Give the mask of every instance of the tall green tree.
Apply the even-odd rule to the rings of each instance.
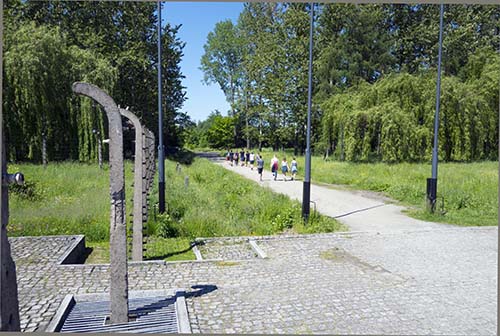
[[[68,45],[66,37],[58,27],[40,26],[31,23],[21,27],[14,33],[7,36],[4,56],[5,68],[4,102],[10,158],[37,160],[41,158],[42,133],[48,138],[49,157],[88,160],[97,141],[91,130],[95,128],[103,131],[103,121],[102,114],[96,114],[88,100],[83,100],[80,106],[72,97],[71,84],[78,80],[87,80],[107,90],[112,90],[118,73],[104,58],[89,51]]]
[[[47,132],[50,148],[55,148],[57,153],[49,154],[50,158],[62,159],[71,158],[85,161],[95,158],[95,138],[91,129],[101,129],[101,135],[105,135],[107,124],[100,119],[101,112],[83,98],[76,100],[69,87],[74,80],[85,80],[102,87],[123,107],[127,106],[141,117],[147,127],[157,133],[157,65],[156,32],[157,16],[155,3],[123,2],[32,1],[9,0],[5,5],[6,39],[6,50],[17,51],[22,46],[32,50],[21,57],[25,63],[30,53],[40,53],[40,71],[44,70],[53,77],[42,78],[46,91],[37,90],[25,80],[21,83],[19,78],[22,68],[14,68],[16,62],[6,63],[5,71],[12,75],[4,84],[4,92],[10,93],[25,91],[27,96],[48,102],[37,107],[41,115],[54,115],[65,121],[65,114],[80,115],[73,126],[60,132],[71,132],[66,136],[57,136],[52,129]],[[186,98],[182,82],[183,76],[179,66],[184,45],[177,37],[180,26],[174,27],[167,24],[162,31],[163,44],[162,57],[165,137],[167,146],[177,146],[182,144],[184,130],[192,124],[186,114],[179,112]],[[26,145],[17,142],[24,138],[27,142],[40,143],[39,135],[25,134],[21,132],[18,137],[10,139],[18,148]],[[48,35],[55,39],[59,52],[45,58],[43,49],[52,50],[43,44]],[[37,150],[23,150],[15,157],[20,160],[27,159],[37,159]],[[20,112],[15,105],[5,105],[6,114],[15,115]],[[30,26],[32,31],[18,30],[23,26]],[[60,107],[56,112],[54,105],[61,106],[65,104],[67,108]],[[67,112],[77,108],[80,112]],[[20,35],[28,35],[37,32],[33,37]],[[62,85],[66,91],[57,89]],[[51,81],[56,84],[50,86]]]
[[[394,57],[391,52],[391,41],[390,30],[386,20],[386,14],[382,5],[327,4],[323,9],[319,18],[318,29],[318,39],[319,51],[317,68],[318,90],[319,98],[325,97],[355,85],[362,81],[373,83],[386,73],[390,72],[394,66]]]
[[[205,75],[204,79],[207,84],[213,83],[217,83],[225,95],[231,107],[231,114],[235,115],[235,107],[236,97],[241,87],[242,76],[241,72],[242,58],[242,51],[243,45],[236,28],[230,20],[220,22],[216,23],[214,31],[209,33],[207,37],[207,41],[204,47],[204,53],[201,59],[201,69]]]

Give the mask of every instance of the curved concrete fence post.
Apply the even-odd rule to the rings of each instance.
[[[72,90],[77,94],[89,97],[101,105],[104,109],[108,118],[109,130],[110,193],[111,199],[110,232],[110,320],[112,324],[128,322],[128,285],[127,262],[126,224],[125,217],[125,191],[124,174],[123,151],[123,138],[122,121],[120,111],[113,99],[109,95],[99,88],[87,83],[77,82],[72,85]]]
[[[143,231],[142,210],[144,205],[142,196],[144,180],[143,179],[143,128],[138,117],[130,111],[126,109],[119,109],[122,115],[133,123],[135,130],[135,147],[134,170],[134,184],[133,207],[133,220],[132,255],[132,261],[143,261]]]
[[[5,155],[4,141],[2,141],[1,156],[1,178],[2,182],[1,191],[1,218],[0,241],[0,321],[0,331],[20,331],[20,322],[18,296],[16,276],[16,267],[11,254],[10,244],[7,235],[7,227],[9,215],[8,200],[8,184],[14,181],[7,173],[6,154]]]

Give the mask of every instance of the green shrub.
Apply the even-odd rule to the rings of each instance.
[[[22,185],[12,184],[8,186],[9,194],[20,199],[31,201],[40,201],[44,196],[44,189],[41,183],[33,181],[27,181]]]
[[[156,233],[159,237],[166,238],[173,238],[178,236],[179,232],[175,225],[175,223],[173,219],[168,213],[163,213],[165,214],[159,214],[157,217],[157,226]]]

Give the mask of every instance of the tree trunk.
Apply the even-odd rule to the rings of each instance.
[[[298,154],[298,134],[297,130],[295,130],[294,143],[294,155],[297,156]]]
[[[46,168],[47,164],[47,144],[46,133],[42,133],[42,159],[43,167]]]
[[[340,143],[340,161],[344,161],[344,127],[345,126],[341,125]]]
[[[248,101],[247,92],[245,92],[245,103],[246,107],[245,114],[246,134],[246,148],[249,149],[250,147],[249,121],[248,114]]]
[[[259,152],[263,151],[262,150],[262,117],[260,117],[259,124]]]

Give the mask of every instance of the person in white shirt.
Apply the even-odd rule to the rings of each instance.
[[[255,160],[255,156],[253,152],[251,152],[249,156],[250,166],[251,170],[253,170],[253,168]]]

